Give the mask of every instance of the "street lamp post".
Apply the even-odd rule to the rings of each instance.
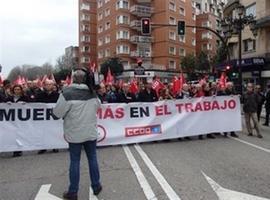
[[[242,77],[242,31],[246,25],[249,25],[252,32],[255,37],[257,34],[256,22],[254,16],[252,15],[247,15],[249,16],[244,15],[245,8],[243,5],[239,4],[240,5],[236,8],[236,12],[238,16],[234,18],[231,17],[227,17],[222,20],[222,27],[224,35],[227,39],[231,37],[234,33],[238,35],[238,62],[237,66],[239,75],[239,90],[242,95],[243,90],[242,83],[243,82]]]

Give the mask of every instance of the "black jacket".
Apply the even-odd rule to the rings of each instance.
[[[148,92],[145,88],[145,90],[140,91],[138,95],[138,101],[141,102],[151,102],[158,101],[158,98],[156,92],[152,89],[149,91]]]
[[[249,93],[251,92],[247,92],[243,95],[242,100],[243,98],[243,111],[246,113],[253,113],[257,112],[258,104],[258,95],[255,93],[253,92]]]
[[[53,92],[49,93],[45,91],[41,91],[37,94],[36,98],[36,102],[49,103],[56,103],[58,99],[59,95],[59,93],[57,92]]]

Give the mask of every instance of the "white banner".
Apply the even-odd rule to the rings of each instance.
[[[221,97],[214,97],[194,98],[182,100],[172,100],[149,103],[111,104],[103,104],[97,113],[98,119],[98,129],[99,133],[98,146],[135,143],[176,138],[218,132],[238,131],[242,130],[239,96],[223,96]],[[20,103],[12,104],[0,103],[0,152],[7,152],[7,151],[48,149],[57,148],[68,148],[63,136],[62,120],[56,119],[52,114],[52,109],[55,104],[46,104],[34,103],[22,104]]]

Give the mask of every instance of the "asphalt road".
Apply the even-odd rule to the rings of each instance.
[[[184,141],[173,140],[166,142],[150,143],[137,145],[106,147],[98,149],[98,153],[103,187],[103,191],[97,198],[89,197],[89,181],[88,168],[85,155],[82,156],[81,177],[79,199],[86,200],[90,199],[99,200],[142,200],[146,199],[175,200],[215,200],[219,199],[238,200],[244,199],[249,200],[270,199],[270,127],[262,127],[263,139],[245,136],[245,131],[239,134],[239,140],[219,136],[215,139],[209,139],[199,140],[195,137],[190,141]],[[62,192],[66,190],[68,185],[68,153],[65,149],[57,153],[49,152],[43,155],[38,155],[34,152],[28,152],[18,158],[12,158],[11,154],[5,153],[0,154],[0,200],[52,200],[61,198]],[[51,197],[40,197],[40,191],[41,185],[52,184],[49,192]]]

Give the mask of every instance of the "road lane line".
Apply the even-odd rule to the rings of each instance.
[[[265,198],[240,192],[232,190],[231,190],[224,188],[212,179],[209,177],[202,171],[202,173],[206,179],[207,181],[210,185],[219,198],[219,200],[270,200],[270,199]]]
[[[158,170],[147,155],[142,149],[139,145],[134,145],[135,148],[147,166],[162,188],[170,200],[181,200],[181,199],[172,188],[163,176]]]
[[[38,193],[35,198],[35,200],[62,200],[62,199],[49,193],[50,187],[51,189],[51,184],[47,184],[45,185],[41,185],[40,189]]]
[[[154,193],[150,185],[144,175],[141,169],[133,155],[130,150],[128,146],[123,146],[124,151],[127,157],[134,172],[142,189],[143,189],[145,195],[147,199],[148,200],[157,200],[157,198]]]
[[[266,152],[269,153],[270,153],[270,149],[267,149],[256,145],[243,140],[242,140],[238,138],[236,138],[229,136],[229,138],[230,138],[237,141],[242,143],[245,144],[246,144],[253,147]]]

